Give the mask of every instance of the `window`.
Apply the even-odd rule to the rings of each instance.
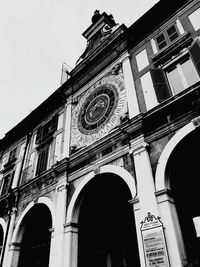
[[[63,128],[63,123],[64,113],[61,113],[58,118],[58,124],[57,129],[59,130]]]
[[[149,63],[147,53],[145,48],[144,50],[142,50],[137,56],[136,54],[136,59],[139,72],[140,71],[145,68],[145,67],[149,65]]]
[[[48,144],[44,146],[44,147],[39,150],[38,155],[38,160],[37,164],[36,175],[39,175],[40,174],[47,169],[49,155],[49,151],[50,145]]]
[[[54,162],[62,160],[61,159],[61,151],[62,137],[62,133],[61,133],[57,135],[55,141],[55,147],[54,158]]]
[[[42,126],[38,129],[36,139],[36,144],[43,142],[45,140],[53,135],[54,131],[56,131],[57,128],[58,116],[56,115],[52,117],[52,119],[47,122]]]
[[[189,58],[184,58],[182,61],[170,67],[167,71],[167,75],[170,85],[171,88],[173,92],[173,94],[176,94],[182,91],[188,87],[199,81],[199,77],[197,72],[191,59]]]
[[[10,151],[9,155],[8,162],[10,162],[16,159],[16,157],[17,147],[15,148],[14,149]]]
[[[1,188],[1,196],[2,196],[8,193],[11,183],[12,177],[12,173],[7,174],[4,178],[3,177]]]
[[[189,15],[189,18],[195,30],[196,30],[200,29],[200,18],[199,20],[200,16],[200,8],[198,8],[198,9],[193,12],[193,13]]]
[[[22,183],[26,182],[34,177],[35,165],[34,163],[35,157],[36,152],[35,151],[31,153],[29,160],[27,160],[27,163],[29,164],[26,165],[27,167],[23,169],[22,174],[21,183]]]
[[[167,30],[167,34],[169,38],[169,39],[172,43],[175,39],[177,39],[179,35],[174,25],[172,26],[168,29]]]
[[[150,73],[148,72],[147,72],[140,78],[143,91],[143,93],[147,110],[148,110],[156,106],[158,103],[154,89]]]
[[[25,144],[26,143],[22,143],[20,147],[19,154],[19,158],[22,158],[24,156]]]
[[[158,102],[161,102],[168,98],[172,95],[177,94],[182,91],[194,84],[200,80],[200,43],[198,38],[193,44],[188,51],[188,53],[183,55],[182,57],[178,59],[173,61],[173,63],[162,69],[163,68],[152,69],[151,74],[154,86],[155,91],[157,96]]]
[[[180,36],[180,33],[177,27],[176,23],[174,24],[165,30],[165,31],[158,35],[155,39],[158,49],[159,50],[161,50],[169,44],[175,40]]]
[[[159,35],[156,39],[157,44],[159,49],[160,50],[166,46],[167,44],[166,38],[165,37],[163,33]]]
[[[6,165],[7,159],[7,153],[2,159],[0,167],[0,171],[3,170],[5,163]]]

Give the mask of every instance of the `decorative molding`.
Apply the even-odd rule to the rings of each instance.
[[[155,222],[160,221],[161,217],[157,216],[157,219],[154,214],[153,216],[150,212],[148,212],[146,217],[145,217],[144,221],[141,222],[141,224],[152,222],[157,221]]]
[[[57,188],[56,186],[56,190],[59,192],[62,192],[64,190],[68,187],[69,183],[65,182],[61,184],[58,184]]]
[[[65,224],[64,225],[64,233],[78,233],[78,223],[70,222]]]
[[[196,128],[200,126],[200,116],[199,116],[195,118],[191,120],[191,121]]]
[[[11,242],[9,245],[9,250],[20,251],[21,245],[21,243],[17,242]]]
[[[138,154],[146,150],[146,149],[149,145],[149,144],[145,142],[144,137],[143,135],[142,135],[138,137],[133,140],[130,141],[131,145],[131,147],[129,151],[129,154],[137,155]]]
[[[95,176],[99,174],[100,174],[100,167],[99,166],[95,166],[93,171]]]

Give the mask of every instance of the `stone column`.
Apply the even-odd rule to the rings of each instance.
[[[134,83],[133,76],[130,63],[129,54],[126,54],[122,60],[122,66],[124,77],[125,86],[126,90],[126,94],[128,109],[129,113],[129,117],[130,119],[136,116],[140,113],[138,102],[135,85]]]
[[[7,236],[7,240],[5,240],[6,244],[5,245],[5,249],[3,263],[3,267],[10,267],[13,260],[14,250],[13,248],[11,251],[10,246],[10,245],[12,237],[14,227],[14,223],[15,223],[17,209],[15,208],[13,208],[10,215],[10,222],[8,226],[9,227]]]
[[[173,193],[168,190],[162,190],[158,192],[156,192],[156,193],[158,201],[160,214],[162,219],[162,221],[165,226],[165,232],[166,242],[168,246],[168,250],[171,267],[182,267],[186,262],[186,255],[180,227],[179,225],[178,218],[172,194]]]
[[[140,210],[140,206],[139,199],[137,198],[133,200],[130,200],[130,202],[133,206],[134,216],[135,220],[135,224],[137,237],[138,249],[140,261],[140,266],[145,266],[145,261],[143,249],[143,246],[141,232],[140,227],[141,229],[141,221],[144,219],[141,217]]]
[[[137,185],[138,194],[140,205],[141,211],[141,215],[143,219],[146,217],[148,212],[149,212],[157,217],[158,215],[159,217],[158,206],[156,200],[155,193],[155,189],[153,175],[150,160],[149,155],[147,150],[148,144],[144,142],[144,140],[143,136],[141,136],[136,140],[135,140],[131,143],[131,147],[132,147],[131,151],[133,154],[136,175]]]
[[[70,97],[67,102],[66,104],[65,115],[65,126],[64,141],[63,154],[63,158],[68,157],[69,157],[70,151],[70,147],[71,131],[71,121],[72,105],[72,98]]]
[[[67,190],[66,177],[59,182],[59,183],[56,190],[57,190],[56,206],[55,217],[55,222],[54,227],[52,230],[51,244],[50,253],[49,267],[59,267],[63,266],[63,252],[65,255],[65,251],[63,250],[64,236],[64,225],[66,213],[66,202]]]
[[[9,254],[8,261],[7,261],[3,263],[3,267],[7,267],[18,266],[20,253],[21,245],[21,243],[14,242],[9,244]]]
[[[65,233],[64,242],[64,246],[65,254],[64,252],[65,257],[64,259],[64,263],[63,267],[77,267],[78,253],[78,225],[75,223],[67,223],[65,226]]]

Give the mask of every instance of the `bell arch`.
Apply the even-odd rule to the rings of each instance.
[[[89,181],[93,179],[95,177],[95,173],[96,172],[92,171],[84,177],[84,178],[77,187],[75,192],[73,195],[68,207],[66,219],[66,223],[72,223],[70,222],[77,223],[78,221],[78,215],[81,202],[80,194],[83,189]],[[136,193],[136,189],[135,182],[133,177],[128,171],[121,167],[113,165],[106,165],[101,167],[100,167],[98,171],[98,174],[108,173],[115,174],[122,178],[127,185],[131,193],[133,199],[135,197]]]

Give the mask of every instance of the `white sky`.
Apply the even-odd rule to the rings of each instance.
[[[75,63],[86,47],[86,41],[81,34],[91,25],[91,17],[97,8],[101,13],[105,12],[114,16],[116,23],[123,24],[129,26],[158,1],[158,0],[73,0],[0,0],[0,138],[24,118],[60,86],[61,71],[62,63],[65,62],[73,68],[75,67]]]

